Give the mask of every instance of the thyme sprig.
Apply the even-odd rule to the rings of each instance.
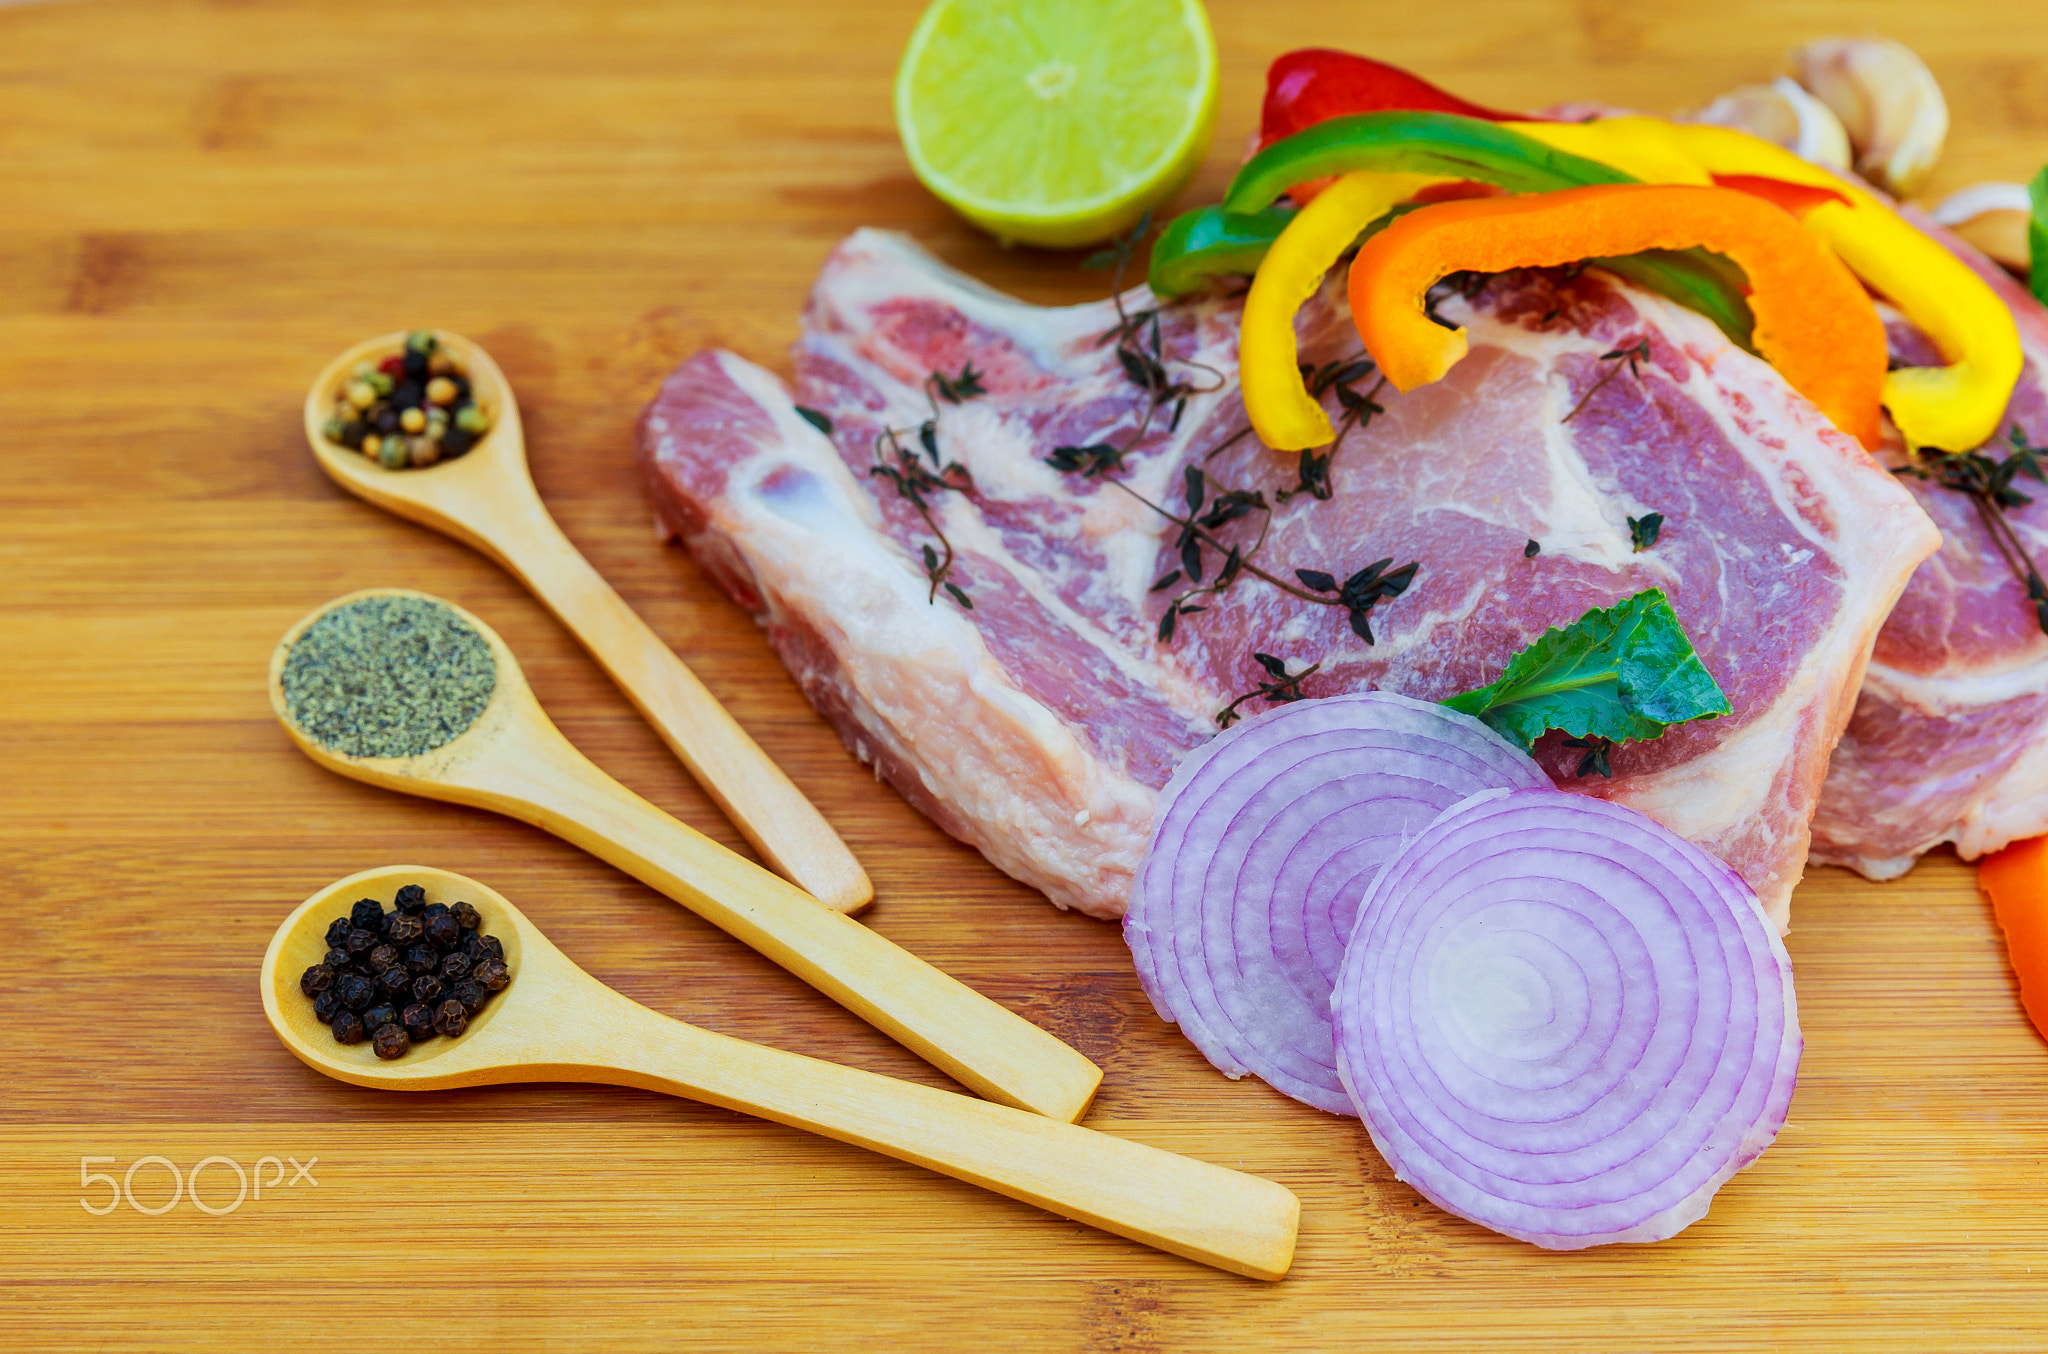
[[[2012,451],[2002,459],[1995,459],[1983,451],[1921,453],[1914,462],[1898,468],[1898,473],[1914,475],[1970,497],[2004,563],[2026,590],[2041,630],[2048,635],[2048,587],[2007,517],[2006,510],[2030,504],[2034,500],[2014,486],[2015,479],[2022,475],[2048,485],[2041,458],[2048,455],[2048,446],[2035,446],[2017,424],[2008,432]]]
[[[1247,573],[1303,601],[1346,608],[1353,631],[1370,644],[1375,643],[1369,616],[1376,605],[1405,591],[1420,566],[1413,562],[1389,573],[1391,557],[1354,573],[1341,584],[1327,571],[1295,570],[1300,585],[1253,562],[1266,544],[1274,507],[1263,491],[1216,486],[1198,464],[1183,468],[1183,514],[1155,503],[1119,478],[1163,407],[1173,405],[1168,430],[1176,429],[1189,397],[1222,388],[1223,374],[1203,364],[1178,360],[1178,365],[1211,373],[1212,385],[1175,376],[1164,353],[1159,307],[1130,313],[1123,305],[1121,279],[1150,223],[1143,217],[1135,230],[1089,258],[1084,266],[1114,267],[1113,296],[1118,322],[1097,339],[1097,346],[1113,343],[1125,376],[1146,399],[1137,429],[1121,441],[1055,447],[1043,460],[1056,470],[1110,483],[1179,528],[1174,547],[1181,565],[1156,581],[1149,591],[1162,592],[1184,582],[1189,586],[1168,600],[1157,627],[1158,642],[1171,643],[1181,617],[1208,610],[1208,601]],[[1385,410],[1376,401],[1386,382],[1383,377],[1366,393],[1355,387],[1377,371],[1371,360],[1354,356],[1301,370],[1313,396],[1335,391],[1344,411],[1330,447],[1320,455],[1303,450],[1297,485],[1275,493],[1276,503],[1304,493],[1322,501],[1332,497],[1329,464],[1345,435]],[[1249,544],[1220,540],[1217,531],[1253,513],[1263,516],[1258,533]],[[1248,423],[1202,456],[1204,462],[1253,432]],[[1205,548],[1221,556],[1210,579]],[[1327,580],[1329,587],[1313,591],[1308,579]]]
[[[1444,328],[1457,329],[1459,325],[1438,313],[1437,308],[1454,293],[1468,302],[1476,300],[1492,279],[1493,274],[1467,270],[1446,275],[1430,288],[1425,298],[1424,310],[1429,319]]]
[[[1199,467],[1188,466],[1183,469],[1183,492],[1188,516],[1168,519],[1181,523],[1176,549],[1181,566],[1156,581],[1150,591],[1163,591],[1185,578],[1191,586],[1168,602],[1156,632],[1161,643],[1170,642],[1176,630],[1178,617],[1206,610],[1206,604],[1195,599],[1219,594],[1233,584],[1251,557],[1263,548],[1271,523],[1271,508],[1261,491],[1226,489],[1210,499],[1208,477]],[[1236,542],[1225,548],[1212,533],[1256,511],[1263,514],[1260,531],[1248,550]],[[1204,583],[1205,562],[1201,551],[1204,543],[1226,550],[1213,581]],[[1111,482],[1152,506],[1120,482]],[[1254,576],[1266,577],[1263,571],[1253,567]]]
[[[1243,717],[1237,712],[1245,703],[1262,698],[1270,703],[1290,703],[1308,699],[1299,686],[1305,679],[1320,670],[1320,662],[1314,663],[1297,673],[1288,673],[1283,659],[1261,652],[1254,652],[1252,656],[1272,680],[1258,683],[1253,690],[1237,697],[1213,717],[1219,729],[1228,729]]]
[[[1376,642],[1370,626],[1370,614],[1378,602],[1400,596],[1406,591],[1419,569],[1419,563],[1413,561],[1389,572],[1394,557],[1386,557],[1356,572],[1339,584],[1333,576],[1323,571],[1296,569],[1296,574],[1303,584],[1320,592],[1337,594],[1336,604],[1347,608],[1352,630],[1370,646]]]
[[[970,595],[952,578],[957,553],[934,516],[930,500],[942,491],[966,492],[974,487],[967,469],[943,456],[938,441],[939,404],[958,405],[988,393],[980,373],[969,360],[954,377],[938,371],[930,372],[922,385],[932,415],[914,427],[882,429],[873,443],[876,459],[868,474],[893,484],[899,495],[915,507],[938,544],[921,543],[920,556],[929,581],[928,602],[934,603],[941,588],[966,610],[975,608]],[[798,407],[799,414],[829,435],[832,424],[821,412]],[[923,456],[904,442],[913,436]]]
[[[1648,512],[1641,518],[1627,517],[1626,522],[1629,530],[1633,552],[1640,552],[1657,545],[1666,517],[1660,512]]]
[[[1331,461],[1352,429],[1368,427],[1373,416],[1386,411],[1376,400],[1388,382],[1382,375],[1369,392],[1361,394],[1355,384],[1378,372],[1370,358],[1360,357],[1334,359],[1317,368],[1303,363],[1300,368],[1307,390],[1313,399],[1334,391],[1343,411],[1331,442],[1318,454],[1315,448],[1302,448],[1298,458],[1298,484],[1275,494],[1278,501],[1283,503],[1304,492],[1319,501],[1328,501],[1333,495],[1330,474]]]
[[[1169,434],[1177,430],[1190,396],[1211,393],[1222,388],[1224,375],[1206,364],[1176,358],[1176,365],[1207,373],[1210,379],[1203,384],[1173,374],[1164,353],[1160,306],[1132,312],[1125,309],[1122,279],[1151,224],[1148,211],[1133,229],[1084,261],[1083,267],[1113,269],[1111,288],[1118,322],[1096,339],[1097,348],[1113,343],[1117,360],[1127,380],[1146,397],[1139,425],[1120,444],[1107,442],[1055,448],[1047,463],[1064,472],[1079,472],[1090,478],[1122,471],[1125,457],[1146,437],[1163,407],[1173,406],[1166,425]],[[1230,441],[1249,433],[1249,426]]]
[[[984,374],[977,371],[970,360],[964,364],[959,376],[949,378],[939,371],[929,374],[926,381],[927,395],[933,395],[949,404],[958,405],[968,400],[988,393],[982,382]]]
[[[1591,399],[1596,394],[1618,374],[1624,362],[1632,377],[1640,379],[1639,361],[1649,360],[1651,352],[1648,336],[1644,336],[1631,345],[1616,348],[1600,355],[1599,361],[1614,363],[1585,393],[1569,412],[1560,420],[1560,424],[1568,422],[1582,410]]]
[[[1243,575],[1249,575],[1303,601],[1346,609],[1352,629],[1369,645],[1375,643],[1369,616],[1378,603],[1405,593],[1420,567],[1415,561],[1390,571],[1392,556],[1374,563],[1339,582],[1326,571],[1295,569],[1296,583],[1257,565],[1253,558],[1265,545],[1272,512],[1259,491],[1228,490],[1209,500],[1206,473],[1192,466],[1183,469],[1187,512],[1181,515],[1151,501],[1119,479],[1106,481],[1182,529],[1176,545],[1183,566],[1158,580],[1150,591],[1163,591],[1183,579],[1201,585],[1204,568],[1204,546],[1223,556],[1214,582],[1190,589],[1169,601],[1156,632],[1160,643],[1170,643],[1177,629],[1177,617],[1208,609],[1197,597],[1220,593]],[[1213,531],[1255,510],[1267,515],[1251,547],[1223,542]]]
[[[1612,779],[1611,757],[1616,747],[1614,739],[1598,736],[1564,739],[1561,746],[1585,750],[1574,774],[1577,779],[1596,773],[1605,778]]]

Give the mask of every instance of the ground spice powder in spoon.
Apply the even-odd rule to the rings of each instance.
[[[294,642],[282,670],[281,684],[290,720],[303,733],[333,752],[358,758],[403,758],[425,753],[453,741],[471,726],[487,706],[495,688],[497,671],[489,646],[478,632],[447,606],[417,597],[369,596],[340,605],[320,616]]]

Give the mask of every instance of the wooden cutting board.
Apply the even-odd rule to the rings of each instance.
[[[1790,1126],[1697,1227],[1661,1246],[1549,1255],[1443,1215],[1393,1179],[1357,1127],[1216,1074],[1147,1007],[1114,927],[1061,913],[928,825],[841,749],[745,618],[655,534],[633,464],[632,419],[667,368],[710,343],[779,364],[818,263],[856,225],[904,228],[989,282],[1044,302],[1100,295],[1073,257],[1002,251],[959,224],[910,178],[891,127],[889,84],[915,2],[706,4],[84,2],[0,9],[0,877],[6,883],[0,1002],[9,1069],[0,1102],[0,1289],[9,1346],[228,1349],[444,1343],[476,1348],[1565,1349],[2024,1349],[2048,1342],[2048,1050],[2027,1025],[1973,873],[1944,853],[1892,886],[1818,870],[1795,899],[1792,941],[1808,1048]],[[312,465],[297,427],[303,386],[330,355],[359,337],[414,323],[447,326],[485,342],[519,390],[540,485],[568,532],[838,824],[879,884],[874,927],[1076,1044],[1108,1072],[1091,1126],[1272,1177],[1305,1203],[1295,1273],[1277,1286],[1228,1277],[853,1148],[646,1093],[567,1085],[399,1097],[328,1082],[288,1057],[262,1021],[255,968],[273,926],[299,899],[346,872],[401,861],[461,870],[501,889],[590,971],[644,1002],[720,1031],[937,1085],[944,1079],[796,981],[619,873],[531,828],[338,780],[295,752],[264,706],[265,656],[294,617],[345,590],[396,584],[448,595],[502,631],[561,727],[608,771],[724,842],[739,840],[566,632],[487,561],[343,496]],[[2048,152],[2048,8],[1982,0],[1624,5],[1602,0],[1453,0],[1431,5],[1214,0],[1226,80],[1219,138],[1192,197],[1213,199],[1254,119],[1267,60],[1314,42],[1373,51],[1494,105],[1587,98],[1668,111],[1769,73],[1796,40],[1869,28],[1906,39],[1933,64],[1956,125],[1935,189],[2030,174]],[[133,1201],[97,1217],[111,1190],[82,1171],[127,1176]],[[232,1208],[239,1168],[265,1187]],[[198,1186],[172,1208],[172,1168]]]

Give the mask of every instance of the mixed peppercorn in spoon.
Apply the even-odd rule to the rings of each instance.
[[[430,331],[413,331],[406,336],[400,352],[379,362],[360,361],[337,393],[333,410],[322,431],[330,442],[359,451],[388,469],[429,466],[465,455],[492,426],[488,412],[476,402],[469,375],[457,358]]]
[[[402,1057],[414,1044],[439,1036],[458,1037],[494,992],[503,990],[511,980],[501,941],[481,932],[481,916],[470,903],[427,904],[422,886],[408,885],[398,889],[391,912],[369,897],[356,902],[348,915],[334,918],[325,934],[329,948],[323,960],[303,971],[300,987],[339,1043],[356,1044],[369,1037],[379,1058]]]

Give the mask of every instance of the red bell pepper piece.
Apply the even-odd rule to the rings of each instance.
[[[1499,122],[1540,120],[1525,114],[1494,110],[1463,100],[1396,66],[1332,49],[1307,48],[1283,53],[1269,68],[1260,133],[1260,147],[1333,117],[1349,114],[1386,111],[1439,111]]]
[[[1852,205],[1846,194],[1830,188],[1757,175],[1713,174],[1711,178],[1716,186],[1733,189],[1757,196],[1773,203],[1797,217],[1827,202],[1838,202],[1845,206]]]

